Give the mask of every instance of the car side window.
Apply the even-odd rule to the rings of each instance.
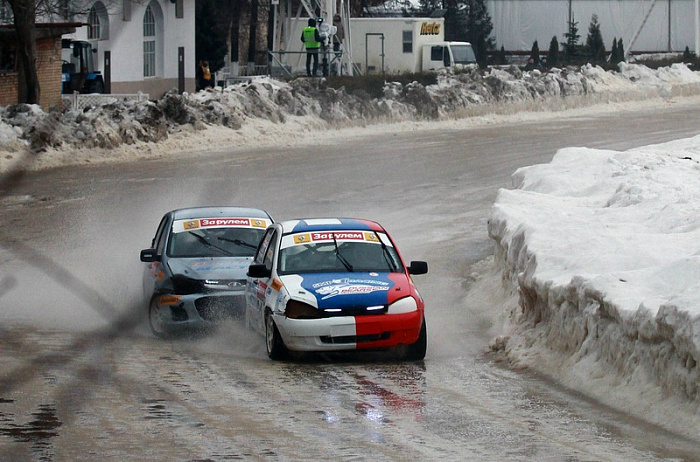
[[[268,229],[265,234],[255,255],[254,260],[255,263],[263,263],[266,254],[272,238],[274,230],[272,229]]]
[[[162,255],[164,252],[164,248],[168,229],[169,221],[168,216],[164,216],[159,225],[158,230],[151,245],[156,249],[156,255]]]
[[[269,244],[266,251],[265,250],[264,257],[262,262],[266,267],[267,269],[271,270],[273,266],[273,262],[277,239],[277,232],[273,231],[271,234]]]

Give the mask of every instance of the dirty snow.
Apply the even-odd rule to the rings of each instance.
[[[588,65],[580,69],[554,69],[550,72],[522,71],[518,67],[495,68],[485,72],[440,75],[437,84],[426,87],[415,82],[407,85],[388,81],[382,98],[371,98],[365,93],[331,89],[324,80],[298,79],[288,83],[265,77],[221,89],[182,95],[171,93],[154,102],[115,101],[105,105],[61,113],[45,113],[38,106],[18,105],[0,108],[0,172],[21,167],[36,169],[75,164],[125,161],[223,149],[242,149],[255,146],[297,145],[318,138],[318,131],[333,131],[326,138],[356,137],[359,133],[413,130],[441,126],[448,122],[454,126],[497,123],[503,119],[557,117],[557,111],[603,104],[595,111],[614,111],[618,104],[633,102],[643,105],[678,96],[700,95],[700,76],[681,63],[654,71],[642,65],[621,63],[618,71],[610,72]],[[25,156],[28,148],[41,156]]]
[[[518,299],[508,307],[510,336],[494,342],[494,349],[503,350],[513,364],[533,367],[556,377],[572,387],[603,396],[604,400],[658,423],[697,435],[700,430],[700,237],[700,135],[692,138],[620,152],[579,148],[561,149],[549,164],[519,168],[513,175],[513,190],[500,190],[492,209],[488,228],[490,237],[496,242],[495,260],[508,290]],[[648,408],[639,409],[639,397]]]
[[[495,265],[504,282],[506,334],[491,345],[509,361],[559,378],[562,382],[650,420],[699,434],[700,414],[700,137],[620,152],[575,148],[561,150],[549,164],[523,168],[513,174],[513,189],[500,191],[490,218],[488,232],[496,243]],[[530,119],[557,118],[559,111],[580,111],[590,114],[616,111],[620,106],[644,108],[677,98],[700,102],[700,75],[679,64],[657,70],[623,62],[615,73],[596,67],[525,72],[515,68],[496,68],[482,74],[441,75],[437,85],[386,83],[382,99],[328,88],[322,80],[300,79],[287,83],[264,77],[223,89],[180,95],[172,93],[159,100],[142,103],[118,102],[85,110],[46,114],[36,106],[18,105],[0,109],[0,173],[19,168],[39,169],[72,164],[127,161],[166,156],[193,156],[214,150],[232,150],[263,146],[295,145],[327,139],[331,142],[373,133],[452,128]]]

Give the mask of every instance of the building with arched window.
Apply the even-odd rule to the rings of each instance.
[[[151,98],[156,98],[173,89],[191,92],[195,91],[195,14],[194,1],[184,0],[85,0],[83,7],[75,10],[87,12],[83,14],[73,14],[65,20],[85,23],[86,27],[78,28],[74,34],[63,37],[90,41],[95,51],[95,61],[97,68],[104,75],[106,92],[115,94],[143,92],[149,94]]]

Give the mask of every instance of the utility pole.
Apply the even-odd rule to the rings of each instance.
[[[700,56],[700,0],[695,0],[694,5],[695,3],[695,50],[696,56]]]

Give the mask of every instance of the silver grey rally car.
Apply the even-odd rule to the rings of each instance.
[[[164,215],[149,248],[141,251],[139,259],[146,264],[143,279],[144,297],[151,329],[156,336],[163,337],[210,327],[226,316],[242,316],[245,309],[245,298],[246,272],[265,230],[274,221],[268,213],[258,208],[230,207],[201,207],[173,210]]]

